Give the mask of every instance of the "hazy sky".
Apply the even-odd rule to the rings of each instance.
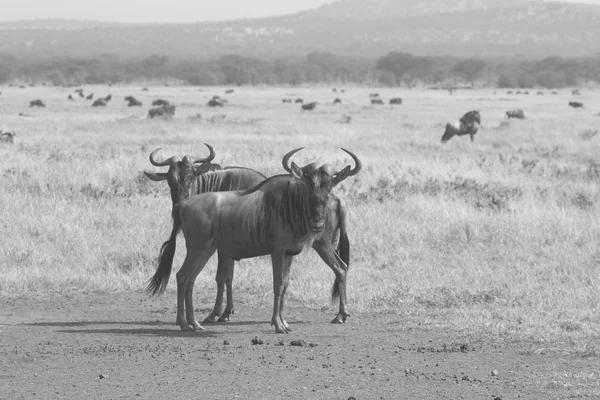
[[[27,19],[56,18],[127,22],[187,22],[244,18],[278,15],[314,8],[332,0],[175,0],[21,0],[9,0],[2,8],[0,15],[0,21],[6,21]],[[582,2],[600,4],[600,0],[563,0],[574,2]]]

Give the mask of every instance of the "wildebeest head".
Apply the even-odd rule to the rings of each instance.
[[[460,119],[461,124],[470,125],[474,125],[472,124],[476,123],[481,126],[481,118],[479,110],[473,110],[468,112],[464,115]]]
[[[289,160],[293,154],[303,149],[302,147],[289,152],[283,157],[282,162],[283,168],[295,178],[303,182],[308,191],[307,203],[308,201],[309,227],[312,232],[320,232],[324,229],[327,203],[329,195],[333,187],[349,177],[357,174],[361,170],[362,165],[358,157],[348,150],[342,149],[352,157],[355,163],[354,170],[350,165],[339,171],[330,164],[325,164],[319,167],[317,163],[312,163],[300,168],[293,162],[289,165]]]
[[[155,173],[144,171],[144,173],[150,180],[157,181],[167,180],[170,188],[173,204],[177,204],[181,200],[190,197],[194,178],[207,172],[211,169],[211,161],[215,158],[215,153],[211,145],[205,144],[210,151],[209,157],[204,158],[185,155],[180,162],[175,155],[163,161],[159,161],[155,159],[156,154],[162,149],[158,148],[150,154],[149,159],[152,164],[159,167],[168,166],[169,170],[165,173]]]

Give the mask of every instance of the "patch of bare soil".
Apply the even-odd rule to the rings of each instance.
[[[595,388],[583,388],[556,378],[597,371],[600,362],[597,357],[585,357],[570,351],[539,351],[540,344],[528,342],[503,342],[486,340],[464,341],[457,333],[415,328],[414,321],[409,328],[400,316],[385,314],[353,314],[346,325],[330,325],[331,314],[294,306],[285,313],[293,331],[290,335],[276,335],[269,323],[271,310],[241,307],[229,323],[206,325],[204,332],[181,333],[175,324],[174,294],[170,292],[160,298],[150,298],[141,293],[76,295],[38,299],[0,299],[0,399],[89,399],[177,398],[236,399],[490,399],[551,399],[585,397],[594,392]],[[202,307],[198,317],[207,315]]]

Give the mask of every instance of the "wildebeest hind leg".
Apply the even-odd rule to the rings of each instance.
[[[325,238],[314,242],[313,247],[322,259],[333,271],[336,277],[334,284],[334,291],[339,297],[339,308],[338,313],[330,323],[338,324],[345,323],[348,316],[349,316],[347,308],[346,281],[348,268],[345,263],[334,250],[333,244]]]
[[[229,321],[229,316],[232,312],[233,308],[233,301],[232,294],[230,294],[230,288],[234,265],[234,260],[228,256],[221,252],[218,252],[218,264],[216,276],[217,292],[215,303],[213,310],[203,321],[205,323],[214,323],[218,321],[221,322]],[[227,306],[224,314],[222,311],[222,307],[224,288],[227,283]]]
[[[195,319],[193,304],[193,287],[196,278],[215,251],[215,248],[201,249],[194,248],[188,246],[186,258],[181,268],[177,274],[177,294],[178,300],[177,319],[177,323],[180,327],[182,331],[203,330],[201,326]]]

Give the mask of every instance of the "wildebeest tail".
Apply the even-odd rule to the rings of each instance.
[[[173,216],[173,226],[170,238],[164,242],[161,248],[158,259],[158,267],[154,275],[150,280],[146,289],[147,293],[152,295],[161,294],[165,291],[171,274],[173,261],[176,248],[176,239],[181,227],[179,215],[179,203],[173,207],[172,218]]]
[[[345,265],[341,267],[343,268],[349,269],[350,259],[350,245],[347,233],[346,220],[346,207],[344,202],[340,199],[338,202],[337,214],[339,226],[339,238],[338,247],[336,251],[337,255]],[[336,276],[332,289],[332,295],[331,293],[332,300],[338,299],[340,295],[339,290],[339,278]]]

